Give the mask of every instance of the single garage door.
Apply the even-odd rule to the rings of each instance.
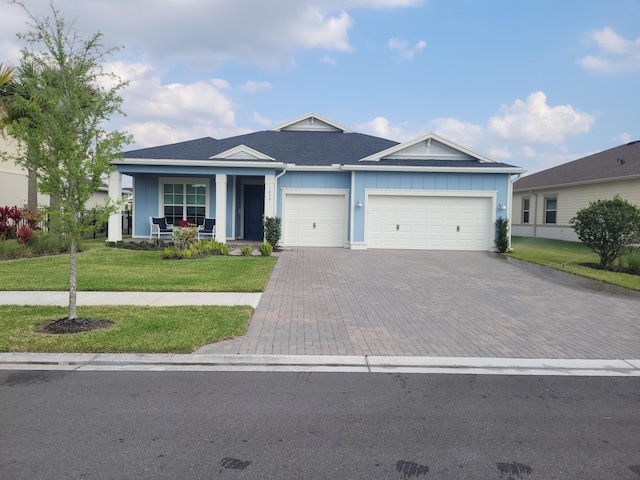
[[[284,210],[283,237],[285,246],[306,246],[343,247],[346,239],[346,196],[342,194],[335,195],[315,194],[285,194],[284,199]]]
[[[367,244],[369,248],[410,249],[467,250],[491,250],[493,243],[493,228],[491,211],[493,203],[491,197],[419,196],[403,196],[369,195],[367,202]]]

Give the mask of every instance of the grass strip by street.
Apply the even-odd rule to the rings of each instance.
[[[36,332],[36,327],[43,323],[65,317],[69,310],[64,307],[16,306],[2,306],[0,326],[0,352],[25,352],[110,353],[191,353],[203,345],[245,334],[253,310],[246,306],[214,306],[144,307],[132,306],[78,307],[78,316],[112,321],[113,325],[108,328],[79,333],[54,335]]]
[[[582,243],[540,238],[524,237],[512,237],[512,251],[506,255],[529,262],[539,264],[559,270],[569,272],[573,274],[597,280],[614,285],[636,290],[640,290],[640,276],[619,272],[615,272],[593,268],[583,264],[599,264],[599,256]]]
[[[77,287],[79,291],[119,291],[230,292],[262,292],[277,261],[276,257],[213,256],[190,260],[165,260],[159,251],[137,251],[109,248],[101,241],[87,242],[85,251],[78,254]],[[0,290],[54,290],[64,291],[69,289],[69,254],[0,261]]]

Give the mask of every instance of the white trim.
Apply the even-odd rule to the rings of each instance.
[[[191,160],[169,159],[124,159],[118,160],[113,160],[111,163],[115,165],[140,165],[163,166],[185,166],[190,167],[194,166],[201,167],[219,167],[223,168],[232,167],[255,168],[284,168],[285,164],[282,162],[250,161],[240,160],[232,161],[210,160]]]
[[[290,171],[345,171],[344,166],[340,164],[333,164],[329,166],[306,166],[288,163],[285,166],[286,169]]]
[[[526,170],[519,167],[456,167],[452,166],[440,167],[416,166],[381,165],[344,165],[342,170],[373,171],[379,171],[412,172],[455,173],[509,173],[514,174],[527,172]],[[455,160],[451,163],[455,165]]]
[[[243,154],[252,158],[248,159],[241,159],[250,161],[258,159],[261,160],[266,160],[275,161],[275,159],[265,154],[242,144],[233,148],[210,157],[208,159],[227,159],[234,156]]]
[[[286,128],[302,122],[309,119],[316,119],[345,133],[356,133],[356,132],[335,122],[317,114],[312,112],[306,114],[291,120],[285,122],[275,126],[266,131],[281,131]]]
[[[358,161],[378,161],[385,157],[401,152],[401,151],[423,142],[427,141],[429,146],[432,139],[472,157],[476,158],[483,163],[496,163],[495,161],[478,153],[468,149],[434,133],[430,133],[414,139],[394,146],[379,152],[373,154]],[[438,158],[433,156],[429,156],[429,158]]]
[[[353,170],[351,173],[351,185],[349,199],[350,204],[348,210],[350,214],[349,223],[349,234],[348,238],[353,242],[354,234],[354,229],[355,201],[355,173]]]

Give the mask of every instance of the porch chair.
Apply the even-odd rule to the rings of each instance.
[[[203,225],[201,225],[197,232],[197,239],[199,240],[203,237],[210,236],[212,239],[215,235],[216,226],[215,228],[216,218],[205,218]]]
[[[150,239],[153,239],[154,235],[159,241],[162,236],[166,236],[171,237],[173,234],[173,226],[166,223],[166,219],[162,217],[160,218],[153,217],[149,217],[150,227]]]

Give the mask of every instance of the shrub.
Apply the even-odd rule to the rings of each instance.
[[[178,253],[176,248],[174,247],[176,246],[167,246],[163,251],[163,258],[168,259],[178,258],[177,257]]]
[[[23,225],[17,230],[16,237],[17,242],[21,245],[25,247],[29,241],[34,235],[34,231],[27,226],[28,225]]]
[[[217,247],[217,252],[218,250],[221,255],[229,255],[230,251],[230,248],[225,244],[220,243]]]
[[[259,247],[260,254],[263,256],[271,256],[273,251],[273,248],[271,244],[267,243],[261,243]]]
[[[251,256],[254,250],[252,246],[244,246],[240,249],[242,257],[243,256]]]
[[[615,260],[624,254],[629,245],[640,242],[640,208],[624,200],[618,194],[611,200],[598,200],[594,202],[590,202],[589,206],[578,211],[576,216],[569,221],[579,238],[584,244],[599,255],[601,268],[611,269]]]
[[[281,219],[278,217],[267,217],[265,220],[265,238],[266,242],[270,244],[274,249],[278,247],[279,242],[281,235]]]
[[[509,251],[509,240],[508,235],[509,227],[509,223],[508,219],[502,218],[498,218],[495,223],[496,223],[496,230],[497,228],[495,244],[500,254]]]

